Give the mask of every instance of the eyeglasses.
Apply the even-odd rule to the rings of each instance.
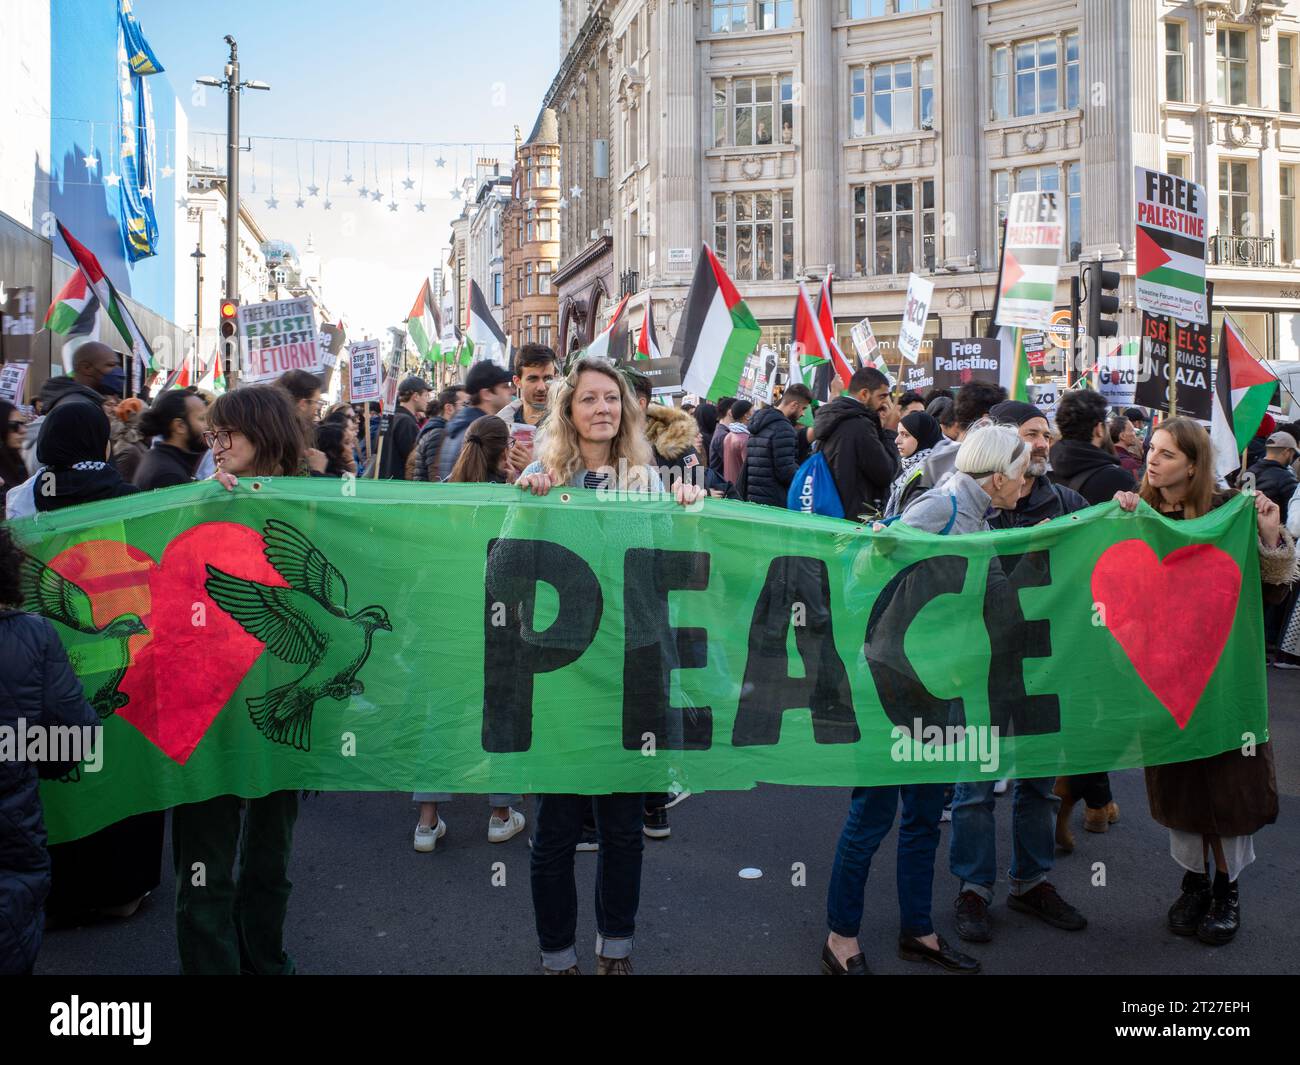
[[[218,445],[223,450],[229,450],[232,446],[232,434],[236,431],[228,430],[217,430],[203,432],[203,439],[206,446],[210,449]]]

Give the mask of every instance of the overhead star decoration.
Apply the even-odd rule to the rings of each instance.
[[[296,208],[303,208],[305,205],[305,201],[300,197],[295,200]]]
[[[278,200],[273,196],[265,201],[268,209],[273,210],[277,209],[278,205]]]
[[[104,184],[111,187],[115,187],[121,182],[121,176],[114,172],[111,172],[104,177]]]
[[[435,161],[437,168],[444,168],[446,160],[440,157]]]
[[[461,190],[457,188],[450,191],[453,199],[459,200],[461,196]]]
[[[173,168],[169,166],[164,166],[161,170],[161,176],[164,178],[170,178],[175,172]]]
[[[347,185],[351,185],[354,180],[353,176],[349,173],[343,177],[343,183]]]
[[[415,183],[413,179],[408,176],[402,183],[405,189],[409,190],[413,188]]]
[[[535,210],[537,206],[537,201],[533,198],[531,198],[526,201],[526,206],[527,210],[531,211]]]
[[[426,204],[422,202],[419,202],[415,205],[417,212],[422,213],[426,210]]]
[[[370,190],[365,186],[361,186],[359,191],[362,198],[368,198]]]
[[[187,198],[181,197],[176,200],[177,208],[188,209],[189,205],[189,202]]]
[[[398,209],[398,204],[394,201],[389,201],[388,208],[390,212],[396,212]]]
[[[558,201],[557,206],[562,210],[568,208],[569,202],[567,198],[561,197]]]
[[[380,202],[382,199],[382,194],[380,190],[376,189],[372,194],[372,199],[376,202]]]
[[[93,152],[83,157],[83,163],[87,169],[94,169],[98,167],[98,156]]]
[[[327,211],[332,210],[332,202],[328,199],[326,199],[323,204],[323,209]]]
[[[308,191],[308,195],[314,197],[318,195],[319,191],[319,187],[313,184],[308,186],[307,191]]]
[[[581,198],[583,191],[580,185],[575,185],[569,190],[571,196],[575,199]]]

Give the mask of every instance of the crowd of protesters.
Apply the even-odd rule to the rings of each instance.
[[[648,377],[599,359],[581,357],[566,368],[544,344],[524,344],[509,369],[484,360],[438,393],[420,375],[403,378],[380,431],[364,409],[343,402],[323,411],[321,380],[301,370],[215,397],[193,388],[169,389],[150,402],[126,397],[119,356],[102,343],[78,348],[70,375],[45,382],[30,419],[12,403],[0,403],[0,485],[9,519],[213,478],[233,492],[243,478],[308,476],[513,485],[539,496],[558,486],[664,492],[684,507],[709,496],[792,510],[804,472],[820,463],[832,482],[839,515],[879,531],[892,522],[946,536],[1031,527],[1114,499],[1126,511],[1143,502],[1172,521],[1197,517],[1224,503],[1236,489],[1215,481],[1209,435],[1197,421],[1173,417],[1155,426],[1141,408],[1111,409],[1101,394],[1081,389],[1065,391],[1054,417],[986,382],[896,396],[886,375],[872,368],[857,369],[838,397],[817,405],[808,386],[792,383],[770,404],[733,396],[705,397],[688,408],[657,401]],[[990,942],[997,873],[995,801],[1008,781],[855,787],[832,866],[822,967],[830,975],[863,975],[869,969],[858,939],[871,860],[901,809],[897,866],[900,957],[963,973],[979,972],[980,963],[938,934],[930,903],[941,823],[952,821],[947,860],[960,887],[951,913],[955,934],[968,943]],[[291,890],[287,874],[300,795],[281,790],[253,800],[226,795],[172,810],[177,943],[184,973],[292,973],[295,967],[281,940]],[[0,837],[0,972],[31,972],[45,923],[128,917],[160,882],[164,813],[141,814],[71,843],[45,848],[34,765],[0,763],[0,809],[16,827]],[[544,972],[578,973],[574,854],[597,850],[597,972],[630,973],[644,839],[669,837],[668,810],[679,798],[668,794],[538,796],[531,842],[532,893]],[[1239,875],[1254,860],[1253,834],[1278,816],[1271,747],[1264,743],[1255,758],[1236,752],[1145,770],[1151,815],[1169,830],[1171,855],[1185,873],[1166,920],[1171,931],[1217,945],[1231,941],[1240,924]],[[1083,931],[1088,921],[1050,882],[1056,853],[1075,850],[1070,813],[1082,799],[1084,830],[1103,833],[1120,818],[1106,772],[1013,781],[1007,905],[1065,931]],[[1267,629],[1279,668],[1300,668],[1295,539],[1300,534],[1299,427],[1265,420],[1240,486],[1254,489]],[[97,722],[49,621],[24,611],[23,558],[7,530],[0,526],[0,662],[3,666],[3,725],[22,715],[47,724]],[[414,850],[431,853],[448,830],[441,810],[452,794],[418,791]],[[525,829],[521,795],[489,795],[488,840],[502,844]],[[1009,594],[1012,571],[990,570],[989,602]],[[203,861],[207,885],[195,889],[187,870]],[[40,775],[63,776],[72,766],[42,765]],[[1035,565],[1028,554],[1005,565]]]

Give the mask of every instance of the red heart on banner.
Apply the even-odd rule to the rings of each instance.
[[[209,561],[234,576],[275,586],[288,584],[265,559],[263,539],[254,529],[234,523],[212,522],[195,526],[174,538],[164,551],[161,566],[136,548],[113,541],[87,541],[66,550],[50,561],[49,566],[81,587],[90,596],[95,622],[102,625],[126,611],[138,614],[149,632],[130,639],[131,663],[118,687],[129,701],[117,712],[170,758],[183,765],[265,647],[212,601],[204,588]]]
[[[1130,659],[1142,680],[1183,729],[1187,724],[1221,656],[1232,628],[1241,589],[1242,572],[1230,555],[1210,544],[1189,545],[1171,552],[1162,562],[1146,542],[1135,539],[1117,543],[1103,553],[1093,569],[1091,581],[1092,599],[1103,608],[1105,624]],[[1174,630],[1169,609],[1170,604],[1194,604],[1197,624],[1196,639]]]

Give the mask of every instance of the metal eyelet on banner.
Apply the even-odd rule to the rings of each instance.
[[[568,493],[564,493],[560,495],[560,501],[563,503],[569,503],[573,497]]]
[[[251,489],[254,491],[260,491],[263,486],[263,482],[259,480],[255,480],[251,482]]]

